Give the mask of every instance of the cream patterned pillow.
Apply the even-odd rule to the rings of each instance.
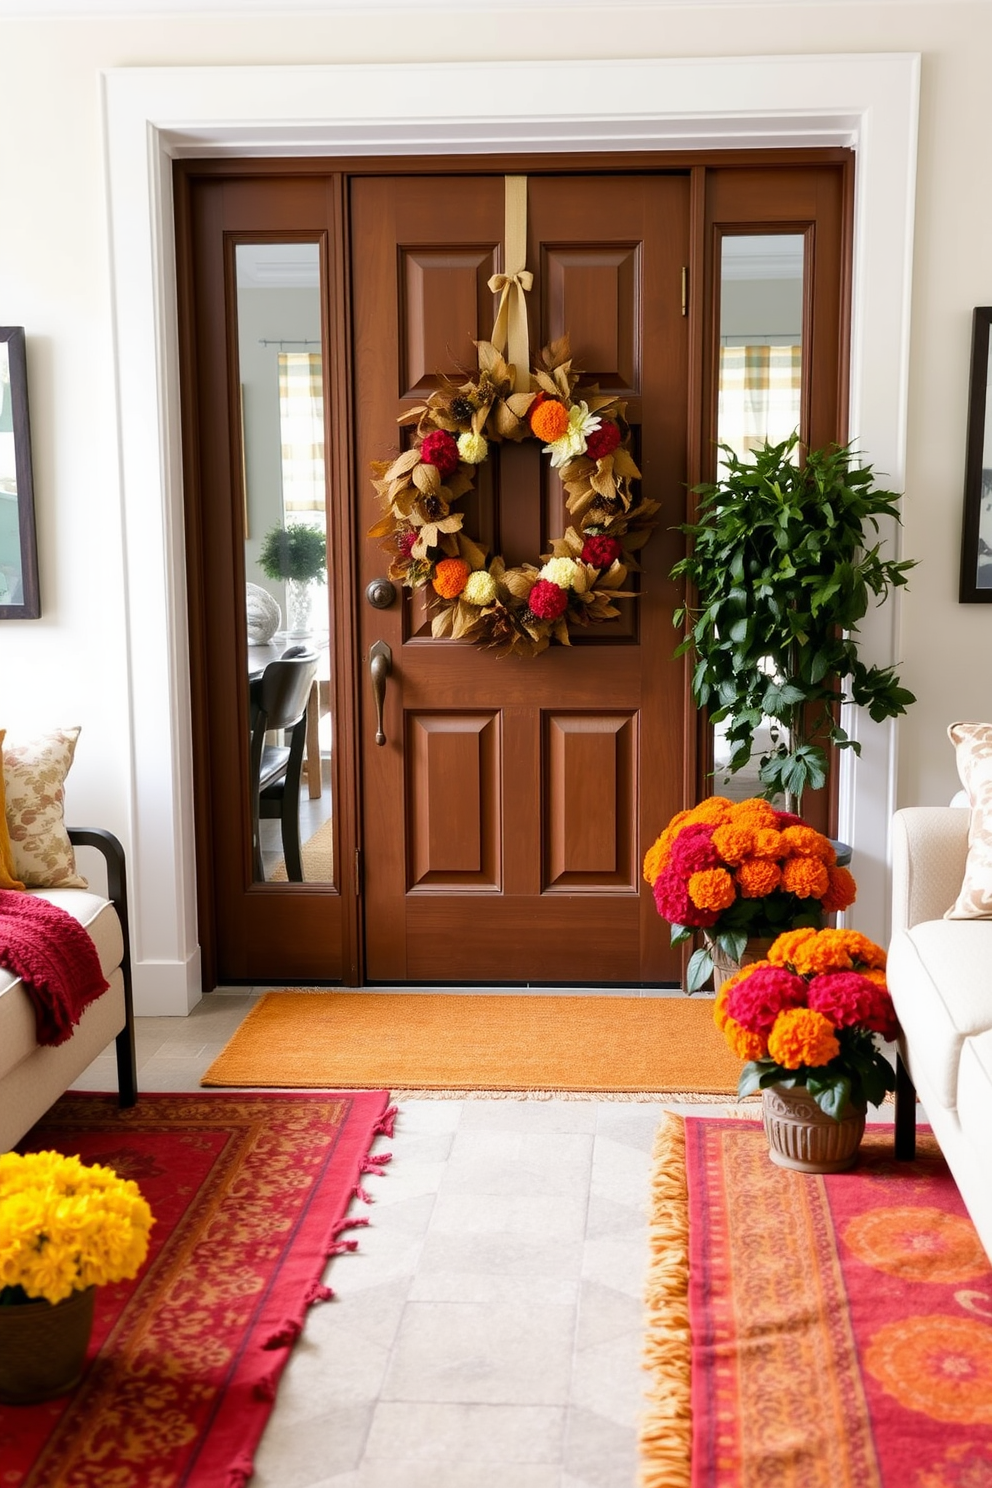
[[[953,907],[947,911],[945,917],[951,919],[992,918],[992,723],[955,723],[948,728],[948,735],[955,747],[958,774],[968,796],[971,811],[968,852],[963,884]]]
[[[4,779],[6,820],[9,833],[13,874],[28,887],[87,887],[87,881],[77,873],[74,851],[68,837],[64,821],[64,783],[72,762],[80,728],[52,730],[20,744],[8,734],[4,742],[2,758]]]

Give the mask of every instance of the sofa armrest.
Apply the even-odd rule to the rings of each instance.
[[[896,811],[893,820],[892,851],[892,929],[894,933],[925,921],[940,919],[953,904],[962,886],[967,855],[970,812],[967,808],[947,807],[912,807]]]
[[[123,846],[113,834],[103,829],[68,827],[68,835],[72,845],[95,848],[103,855],[106,865],[108,897],[114,905],[120,924],[123,947],[121,967],[125,1002],[125,1026],[117,1036],[116,1045],[119,1099],[121,1107],[133,1106],[137,1099],[137,1075],[126,873],[126,864]]]

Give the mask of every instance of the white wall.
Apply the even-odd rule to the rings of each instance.
[[[0,323],[26,326],[43,611],[41,621],[0,623],[0,723],[14,732],[38,723],[82,723],[83,731],[68,792],[71,819],[109,825],[127,838],[132,827],[129,675],[139,677],[143,658],[126,653],[122,499],[118,467],[110,274],[98,74],[111,67],[521,58],[530,59],[917,51],[923,56],[905,507],[904,553],[922,559],[900,611],[902,677],[921,699],[899,730],[899,804],[945,801],[955,788],[953,761],[943,730],[955,718],[987,718],[992,710],[985,663],[989,617],[984,608],[956,603],[971,313],[974,304],[992,303],[992,263],[988,256],[992,195],[983,189],[982,163],[990,156],[992,125],[985,102],[985,61],[992,46],[992,7],[940,2],[912,4],[761,6],[551,8],[453,17],[371,12],[332,16],[250,16],[240,19],[0,20],[4,86],[0,99],[0,212]],[[129,542],[141,542],[141,508],[128,501]],[[149,963],[168,954],[152,937],[140,950]],[[568,114],[582,113],[580,97],[562,101]]]

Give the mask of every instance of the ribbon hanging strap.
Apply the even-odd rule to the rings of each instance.
[[[529,385],[530,361],[526,295],[533,285],[533,274],[525,268],[527,241],[527,176],[505,176],[504,272],[495,274],[488,281],[489,290],[501,296],[491,340],[493,345],[514,369],[514,387],[516,391],[526,391]]]

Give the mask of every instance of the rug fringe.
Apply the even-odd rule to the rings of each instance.
[[[646,1289],[647,1327],[644,1362],[651,1376],[647,1392],[648,1405],[640,1430],[641,1466],[639,1480],[641,1488],[689,1488],[691,1471],[690,1333],[688,1311],[689,1253],[688,1201],[685,1162],[685,1130],[683,1118],[669,1112],[658,1127],[652,1157],[651,1202],[649,1229],[649,1259]]]
[[[688,1091],[639,1091],[635,1092],[535,1089],[513,1090],[491,1089],[433,1089],[397,1087],[390,1092],[396,1101],[423,1100],[510,1100],[626,1102],[694,1104],[723,1104],[734,1092],[727,1090],[712,1092]]]

